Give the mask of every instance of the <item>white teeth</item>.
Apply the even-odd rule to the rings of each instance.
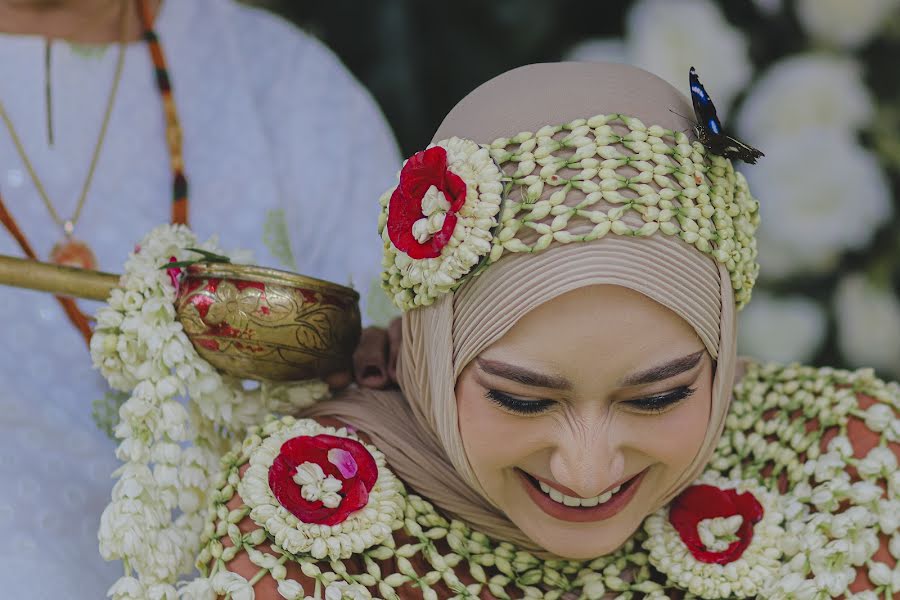
[[[586,499],[582,500],[581,506],[588,507],[593,507],[598,505],[601,501],[601,497],[592,497],[594,498]]]
[[[601,495],[590,498],[581,498],[573,497],[563,494],[558,490],[550,486],[542,481],[538,481],[540,489],[554,501],[569,507],[592,507],[605,503],[611,499],[613,495],[620,491],[621,486],[617,486]]]

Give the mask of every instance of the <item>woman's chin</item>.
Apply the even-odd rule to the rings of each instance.
[[[586,539],[589,535],[585,532],[577,536],[573,535],[555,535],[553,539],[541,540],[535,540],[536,544],[543,548],[546,552],[563,559],[580,561],[589,560],[612,554],[628,540],[630,536],[624,536],[620,539],[611,540],[607,539],[602,544],[598,544],[596,538]]]
[[[547,520],[532,518],[517,523],[515,519],[511,519],[534,543],[545,551],[559,558],[571,560],[590,560],[613,553],[629,540],[641,523],[639,522],[632,527],[622,523],[586,524],[582,523],[562,524],[550,522],[540,522]]]

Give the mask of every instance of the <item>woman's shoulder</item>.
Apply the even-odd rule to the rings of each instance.
[[[401,482],[391,473],[381,452],[350,427],[333,418],[307,419],[284,417],[250,429],[242,443],[224,456],[197,562],[202,577],[190,585],[209,586],[220,595],[228,585],[235,591],[254,587],[256,598],[303,598],[331,587],[330,597],[354,597],[354,589],[333,572],[336,565],[343,574],[355,572],[367,582],[367,562],[388,555],[396,545],[394,531],[401,528],[406,514],[406,492]],[[332,565],[324,571],[319,565]]]
[[[405,489],[367,437],[335,419],[295,419],[288,417],[251,430],[244,442],[225,458],[198,564],[205,577],[189,585],[235,596],[252,588],[256,598],[429,598],[555,597],[555,593],[568,589],[573,598],[599,598],[628,591],[681,597],[687,590],[702,598],[753,595],[763,589],[788,597],[827,592],[833,596],[868,590],[884,595],[897,577],[896,557],[898,478],[885,451],[870,451],[857,458],[847,436],[833,435],[828,443],[791,446],[791,435],[808,427],[769,430],[755,425],[745,432],[742,445],[724,444],[699,484],[647,519],[643,527],[615,554],[589,562],[544,560],[477,532],[459,520],[447,518],[426,500]],[[750,368],[747,383],[755,377],[770,387],[797,379],[789,373],[782,378],[756,373]],[[741,519],[736,534],[718,530],[733,526],[723,505],[736,505]],[[703,552],[714,552],[723,535],[729,560],[710,562]],[[863,385],[873,402],[880,402],[877,386]],[[689,532],[677,512],[694,516]],[[848,385],[854,397],[853,384],[840,375],[837,387]],[[729,535],[738,536],[740,553]],[[710,543],[712,550],[695,546]]]
[[[823,590],[832,593],[867,590],[886,591],[886,585],[900,586],[900,573],[896,568],[898,525],[900,521],[900,443],[900,385],[879,379],[871,369],[847,370],[799,365],[748,362],[742,377],[736,384],[723,435],[709,466],[709,474],[756,485],[772,495],[783,530],[776,550],[782,554],[779,589],[787,594],[787,585],[800,595],[810,590]]]
[[[723,433],[704,475],[668,505],[645,521],[647,559],[675,585],[705,598],[761,596],[780,598],[844,597],[865,591],[887,596],[900,589],[900,571],[897,566],[900,514],[900,473],[896,472],[900,448],[897,443],[900,386],[878,379],[870,369],[852,371],[792,364],[746,362],[735,386]]]
[[[239,448],[226,456],[197,564],[202,576],[190,584],[196,596],[209,590],[239,598],[241,593],[259,600],[312,597],[333,600],[363,600],[371,598],[450,598],[491,599],[505,597],[559,598],[553,590],[580,590],[574,597],[589,598],[580,592],[604,590],[602,567],[614,567],[615,560],[603,558],[596,564],[556,560],[547,562],[504,542],[494,540],[459,520],[446,517],[429,501],[407,490],[391,471],[376,447],[361,433],[333,418],[297,419],[287,417],[251,430]],[[545,586],[552,592],[546,596],[538,590]],[[608,576],[617,581],[618,570]],[[627,551],[637,548],[632,540]]]
[[[735,386],[722,437],[711,463],[713,468],[722,473],[732,470],[753,472],[775,484],[783,491],[788,486],[808,482],[809,478],[827,480],[826,473],[839,472],[856,477],[863,475],[879,476],[883,482],[893,481],[895,486],[900,486],[895,467],[900,455],[900,384],[879,379],[871,369],[848,370],[792,364],[760,363],[746,362],[743,375]]]
[[[238,78],[251,91],[259,106],[275,103],[273,107],[284,109],[303,105],[311,90],[318,95],[334,89],[337,99],[363,90],[333,50],[316,37],[285,18],[268,9],[235,0],[195,0],[191,2],[165,3],[159,25],[163,41],[175,51],[188,48],[195,54],[207,57],[214,56],[221,62],[227,62],[231,79]],[[270,98],[274,91],[283,92],[284,98]],[[326,110],[328,105],[319,108]]]
[[[406,495],[403,485],[390,470],[382,453],[352,428],[332,419],[300,419],[286,417],[272,420],[262,426],[251,430],[238,451],[227,457],[224,464],[229,472],[240,475],[235,490],[241,497],[248,515],[257,523],[264,523],[280,546],[293,555],[308,553],[314,558],[335,560],[348,557],[387,540],[403,520]]]
[[[191,583],[198,594],[210,589],[219,594],[252,590],[256,599],[320,597],[357,600],[375,597],[432,599],[454,596],[469,585],[472,598],[491,598],[487,577],[500,575],[494,567],[498,546],[460,522],[445,518],[427,500],[408,492],[367,437],[335,418],[297,419],[288,416],[251,430],[239,448],[226,455],[197,564],[203,576]],[[456,569],[463,557],[478,562],[477,566]]]
[[[734,387],[731,406],[725,430],[736,431],[771,430],[801,423],[809,438],[818,432],[831,438],[837,433],[866,436],[857,424],[862,423],[868,432],[878,434],[884,443],[896,443],[900,437],[900,383],[879,379],[872,369],[849,370],[793,364],[765,363],[745,359],[741,363],[741,374]]]
[[[710,465],[718,473],[750,473],[783,490],[819,483],[839,487],[839,481],[855,481],[863,490],[865,481],[887,487],[888,495],[895,498],[900,494],[900,479],[896,467],[900,459],[900,384],[879,379],[871,369],[847,370],[791,364],[747,362],[744,374],[735,386],[723,434]]]

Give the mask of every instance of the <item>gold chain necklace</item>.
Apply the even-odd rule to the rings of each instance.
[[[88,169],[75,209],[71,217],[67,219],[62,218],[52,202],[33,165],[28,157],[23,144],[1,100],[0,103],[0,117],[4,121],[18,153],[52,219],[62,229],[63,237],[52,249],[50,258],[54,263],[88,269],[95,269],[97,264],[96,257],[88,245],[73,236],[75,226],[81,215],[100,155],[123,71],[126,45],[125,41],[127,9],[128,3],[123,1],[120,19],[120,35],[119,48],[113,81],[103,116],[101,126]]]

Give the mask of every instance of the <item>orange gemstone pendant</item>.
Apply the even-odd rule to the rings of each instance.
[[[83,242],[72,237],[66,237],[65,239],[57,243],[53,248],[50,254],[50,260],[54,263],[62,266],[66,266],[92,270],[96,269],[97,264],[96,257],[88,245]]]

